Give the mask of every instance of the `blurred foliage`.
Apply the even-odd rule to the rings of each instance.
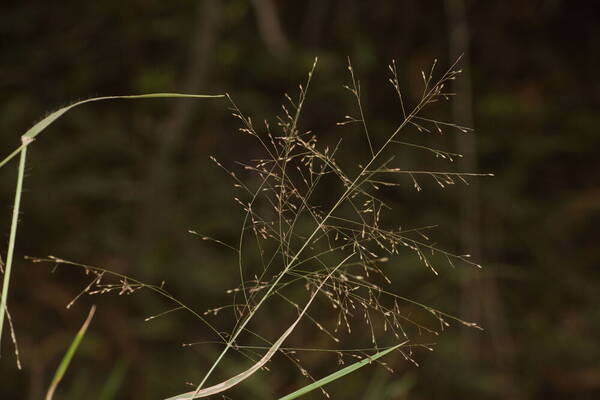
[[[187,233],[190,228],[235,244],[242,215],[233,201],[230,179],[207,160],[213,154],[228,165],[254,155],[222,101],[153,100],[87,105],[57,123],[31,147],[17,257],[9,300],[25,368],[17,372],[8,335],[1,347],[0,394],[2,398],[40,399],[61,353],[91,302],[98,303],[97,316],[56,398],[158,398],[180,392],[188,380],[197,383],[218,350],[179,347],[184,342],[210,340],[205,328],[182,314],[144,322],[144,318],[168,308],[164,300],[144,291],[131,296],[84,297],[71,311],[64,307],[89,281],[80,271],[23,261],[22,255],[41,256],[49,254],[108,268],[150,282],[161,283],[192,307],[205,309],[230,302],[224,291],[238,284],[233,254]],[[416,352],[419,369],[398,356],[389,362],[395,373],[368,367],[328,388],[334,398],[402,399],[467,398],[597,398],[600,394],[600,310],[600,274],[596,227],[600,221],[599,161],[600,84],[597,78],[600,7],[593,2],[535,1],[467,2],[471,37],[471,72],[480,171],[496,173],[496,178],[481,180],[478,190],[482,205],[481,235],[484,270],[476,274],[496,282],[501,306],[493,317],[506,322],[503,334],[484,324],[487,331],[473,335],[453,326],[437,340],[436,352]],[[254,2],[242,0],[210,1],[107,0],[95,2],[29,0],[4,4],[1,18],[0,89],[0,145],[5,155],[19,144],[19,136],[42,115],[76,99],[99,95],[184,91],[231,94],[241,108],[258,122],[279,113],[284,91],[294,92],[317,55],[320,61],[301,125],[319,134],[325,142],[343,135],[345,147],[365,150],[357,128],[342,131],[334,125],[353,109],[352,100],[340,86],[347,83],[346,57],[350,56],[362,82],[366,112],[373,131],[389,131],[398,119],[399,108],[386,79],[386,65],[395,57],[409,99],[419,94],[419,70],[438,58],[448,66],[448,26],[443,2],[328,0],[276,3],[286,46],[276,50],[261,33]],[[415,193],[409,181],[400,191],[385,193],[396,206],[392,217],[407,226],[440,224],[435,236],[441,243],[459,247],[459,187],[441,191],[434,182],[423,182],[424,192]],[[460,314],[460,270],[443,270],[437,279],[410,255],[394,263],[393,280],[402,294],[454,314]],[[293,366],[278,358],[278,368],[256,376],[229,394],[233,398],[272,398],[307,383]],[[0,169],[2,229],[8,233],[15,168]],[[305,358],[314,376],[326,376],[336,364],[334,358],[312,354]],[[452,150],[454,137],[416,137],[424,143]],[[414,165],[434,165],[427,155],[406,152],[402,161]],[[221,378],[240,371],[235,359],[222,363]],[[258,320],[274,336],[281,330],[266,320]],[[478,346],[465,349],[465,338],[474,338]],[[309,329],[301,337],[313,340]]]

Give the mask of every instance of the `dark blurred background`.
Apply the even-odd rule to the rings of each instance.
[[[492,172],[497,176],[442,190],[431,179],[421,181],[424,191],[416,193],[408,180],[392,197],[395,213],[387,217],[407,226],[438,224],[434,239],[459,253],[469,252],[486,266],[483,270],[442,268],[437,278],[409,254],[391,276],[403,295],[484,326],[485,332],[453,326],[437,339],[436,352],[416,351],[417,367],[397,355],[388,359],[393,375],[382,368],[366,368],[328,387],[335,399],[587,399],[600,398],[600,256],[597,227],[600,222],[599,150],[600,98],[599,70],[600,6],[593,1],[399,1],[313,0],[290,2],[272,0],[56,1],[3,2],[0,20],[0,145],[5,156],[19,144],[19,136],[44,114],[78,99],[100,95],[158,92],[230,93],[242,110],[258,122],[279,113],[284,91],[293,95],[318,55],[319,61],[301,124],[326,140],[343,136],[349,152],[365,150],[357,127],[344,132],[334,124],[356,108],[345,89],[349,56],[361,81],[365,111],[375,136],[389,132],[399,119],[398,101],[387,80],[387,64],[395,58],[407,98],[413,101],[421,89],[420,72],[437,59],[442,71],[464,52],[460,65],[465,72],[454,88],[459,98],[435,112],[476,129],[475,135],[413,135],[421,143],[464,153],[466,157],[451,168]],[[91,280],[79,270],[29,262],[22,257],[51,255],[101,266],[157,284],[164,280],[172,293],[200,311],[231,302],[225,291],[237,285],[237,271],[230,252],[187,233],[190,228],[235,244],[243,216],[233,200],[232,181],[207,158],[213,154],[229,166],[254,154],[236,132],[239,123],[230,117],[225,100],[153,100],[92,103],[72,111],[43,133],[31,148],[9,304],[21,351],[23,371],[16,370],[9,334],[3,335],[0,381],[1,399],[41,399],[59,360],[92,303],[99,305],[97,314],[74,363],[59,388],[58,399],[160,399],[186,390],[185,381],[198,383],[218,348],[180,348],[183,342],[212,339],[204,326],[180,314],[145,323],[144,318],[168,308],[167,302],[147,291],[128,296],[84,297],[69,311],[65,307]],[[230,394],[234,398],[275,398],[307,382],[285,359],[277,359],[271,372],[261,372]],[[16,170],[16,162],[0,170],[3,239],[7,242]],[[315,356],[305,361],[317,378],[337,368],[335,357]],[[402,156],[415,165],[433,165],[427,153],[411,152]],[[239,372],[243,366],[226,361],[215,379]],[[273,325],[272,337],[283,330],[270,318],[259,322]],[[317,390],[305,398],[324,398]]]

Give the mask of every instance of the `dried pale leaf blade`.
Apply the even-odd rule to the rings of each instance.
[[[190,400],[210,396],[228,390],[248,378],[263,367],[273,356],[279,349],[283,343],[295,328],[306,313],[307,310],[314,300],[322,287],[325,283],[333,274],[341,266],[355,254],[353,253],[344,259],[334,268],[330,272],[320,283],[300,313],[297,318],[269,349],[265,355],[257,362],[248,369],[237,375],[227,380],[215,385],[203,389],[199,389],[171,397],[164,400]]]

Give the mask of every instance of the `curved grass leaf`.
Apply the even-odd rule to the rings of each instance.
[[[279,398],[279,400],[290,400],[295,399],[318,388],[341,378],[346,375],[351,373],[367,365],[371,364],[371,362],[397,349],[407,342],[404,342],[377,353],[362,360],[337,371],[325,377],[291,393],[283,397]]]
[[[26,151],[28,146],[34,141],[37,136],[56,120],[68,111],[80,105],[92,102],[108,100],[123,99],[173,98],[222,98],[226,95],[202,95],[171,93],[151,93],[153,94],[109,96],[90,98],[77,102],[51,113],[28,129],[21,137],[21,145],[0,162],[0,168],[7,164],[11,159],[20,153],[20,158],[16,189],[7,255],[7,260],[3,279],[2,290],[0,297],[0,344],[2,336],[11,271],[17,228],[24,173],[26,161]]]
[[[215,95],[202,95],[171,93],[150,93],[152,94],[130,95],[106,96],[86,99],[72,104],[68,106],[59,109],[51,113],[28,129],[22,136],[22,140],[23,144],[12,152],[12,153],[0,162],[0,168],[3,166],[14,157],[25,147],[31,143],[37,136],[56,120],[68,111],[76,107],[87,103],[107,100],[124,99],[137,99],[160,98],[222,98],[226,96],[221,94]]]
[[[197,95],[173,93],[152,93],[154,94],[132,95],[112,96],[108,96],[86,99],[75,103],[60,109],[50,114],[30,128],[23,136],[23,138],[32,140],[48,126],[66,112],[73,108],[86,103],[106,100],[119,99],[134,99],[157,98],[214,98],[225,97],[225,95]]]

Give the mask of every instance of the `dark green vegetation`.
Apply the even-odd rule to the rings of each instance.
[[[408,251],[385,266],[397,293],[484,326],[485,332],[453,326],[435,340],[437,351],[416,350],[413,355],[419,369],[398,355],[385,357],[395,373],[368,367],[327,387],[333,398],[594,398],[598,392],[600,319],[597,305],[599,252],[595,233],[600,201],[597,182],[599,133],[597,69],[598,10],[588,3],[531,1],[514,3],[468,2],[469,56],[461,65],[470,75],[478,170],[497,175],[470,188],[455,185],[443,190],[431,179],[420,180],[423,191],[415,192],[410,180],[384,194],[395,209],[387,217],[390,224],[408,227],[439,225],[429,236],[458,253],[471,252],[484,270],[439,268],[437,278]],[[235,133],[240,123],[230,117],[226,101],[153,100],[149,102],[91,104],[60,120],[30,150],[9,303],[25,369],[16,371],[8,330],[3,336],[0,370],[0,398],[41,398],[91,303],[98,304],[95,318],[55,398],[161,398],[187,390],[183,382],[198,383],[218,354],[219,346],[179,347],[183,343],[211,340],[205,326],[179,312],[144,323],[144,318],[168,309],[171,305],[147,291],[125,296],[82,297],[69,311],[64,308],[93,278],[73,269],[23,260],[23,255],[59,257],[108,268],[164,287],[195,309],[204,310],[233,302],[225,291],[240,284],[235,257],[226,249],[186,232],[190,229],[235,244],[243,216],[233,198],[232,181],[208,159],[213,154],[227,167],[260,155],[247,138]],[[369,153],[359,126],[335,127],[345,115],[355,115],[355,102],[340,86],[348,82],[345,58],[350,56],[363,86],[362,102],[374,139],[392,130],[402,114],[393,89],[386,81],[386,65],[395,57],[407,99],[414,102],[421,94],[420,70],[437,58],[446,67],[454,56],[449,44],[452,19],[443,2],[395,1],[315,1],[289,6],[277,2],[282,34],[254,11],[259,1],[136,2],[24,2],[4,7],[0,27],[3,47],[0,80],[0,148],[3,156],[19,145],[19,136],[42,115],[76,99],[99,95],[159,92],[230,93],[245,114],[257,122],[279,113],[284,90],[294,95],[316,55],[320,61],[300,124],[333,147],[341,135],[345,151],[344,165],[353,165]],[[262,372],[229,394],[233,398],[275,398],[308,383],[293,364],[283,357],[274,359],[269,372]],[[8,233],[16,163],[0,170],[3,232]],[[339,368],[335,354],[309,353],[300,357],[313,376],[322,377]],[[273,304],[270,315],[257,316],[263,334],[276,339],[283,325],[271,322],[282,314],[290,322],[295,312],[287,304]],[[425,152],[408,149],[397,155],[405,167],[429,169],[449,165]],[[407,134],[406,141],[457,152],[456,135],[420,135],[414,130]],[[295,344],[331,347],[308,323],[299,325]],[[466,222],[462,209],[473,192],[479,195],[479,229]],[[234,357],[220,366],[215,382],[238,373],[240,360]],[[454,120],[447,105],[434,109],[436,119]]]

